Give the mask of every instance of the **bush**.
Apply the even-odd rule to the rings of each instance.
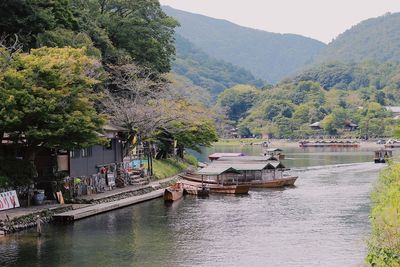
[[[400,164],[391,164],[387,169],[382,172],[372,195],[373,206],[371,212],[372,233],[369,241],[367,261],[371,266],[400,266]]]

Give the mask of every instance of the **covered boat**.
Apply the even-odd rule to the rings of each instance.
[[[388,160],[389,159],[393,157],[393,150],[391,149],[385,149],[383,148],[374,152],[374,162],[377,163],[386,163]]]

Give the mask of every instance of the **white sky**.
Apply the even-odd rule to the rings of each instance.
[[[382,15],[388,12],[400,12],[400,0],[160,0],[161,5],[168,5],[174,8],[212,17],[227,20],[240,25],[272,32],[283,33],[294,33],[313,38],[328,43],[339,34],[365,19]]]

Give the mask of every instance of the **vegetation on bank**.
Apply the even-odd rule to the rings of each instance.
[[[154,175],[157,179],[161,179],[173,176],[178,174],[189,168],[191,166],[197,166],[197,160],[194,156],[186,154],[184,158],[185,159],[182,159],[178,157],[171,157],[166,159],[154,160],[153,161],[153,171]]]
[[[394,164],[390,164],[388,168],[381,172],[378,182],[372,195],[372,202],[373,204],[371,213],[372,233],[369,241],[367,261],[371,266],[400,266],[400,166],[399,162]]]
[[[265,87],[261,89],[246,85],[239,85],[226,90],[218,98],[217,105],[226,112],[225,123],[238,128],[240,135],[245,137],[267,135],[271,138],[305,138],[325,135],[358,138],[365,138],[389,136],[393,134],[395,122],[391,113],[386,110],[385,106],[400,106],[400,84],[399,79],[400,63],[387,63],[381,64],[370,62],[365,62],[358,64],[349,64],[335,63],[322,65],[318,68],[311,69],[291,80],[285,81],[275,86]],[[227,127],[219,125],[220,130]],[[310,127],[316,123],[316,127]]]

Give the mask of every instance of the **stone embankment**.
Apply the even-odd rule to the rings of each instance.
[[[160,197],[153,193],[154,191],[165,188],[174,183],[178,176],[176,176],[165,179],[151,182],[147,185],[139,186],[128,186],[124,188],[119,188],[115,190],[74,199],[73,204],[58,205],[54,205],[48,208],[39,206],[28,208],[19,208],[0,212],[0,235],[8,234],[12,233],[36,226],[36,219],[38,214],[44,223],[49,223],[54,221],[54,215],[62,214],[69,211],[83,209],[91,209],[96,210],[98,205],[105,203],[116,202],[126,199],[142,196],[146,200],[154,199],[150,196]],[[120,205],[115,205],[115,208],[120,208]],[[145,195],[149,195],[148,199]],[[136,202],[132,202],[134,205]]]

